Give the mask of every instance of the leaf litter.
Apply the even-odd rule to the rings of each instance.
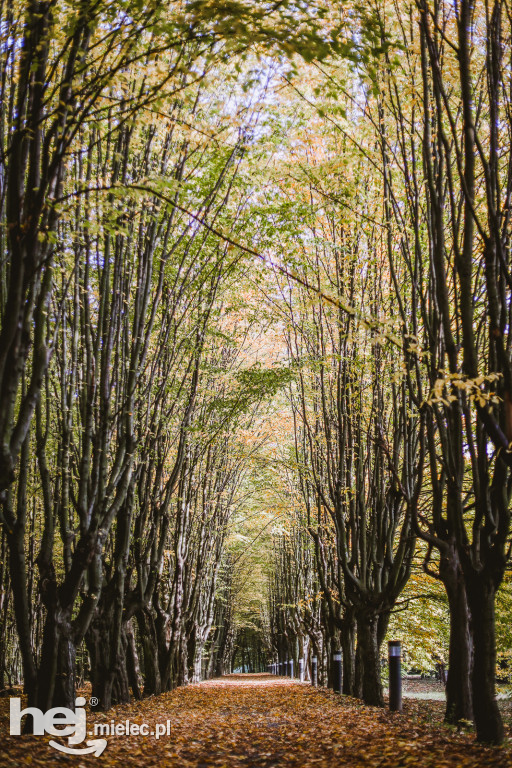
[[[0,700],[1,766],[74,766],[81,768],[96,766],[159,768],[335,768],[472,768],[482,767],[512,768],[512,727],[510,702],[501,703],[509,739],[503,748],[489,748],[477,744],[473,733],[446,727],[443,723],[443,702],[405,699],[403,715],[364,705],[360,701],[305,684],[266,675],[231,675],[223,678],[183,687],[127,705],[116,706],[107,713],[88,712],[88,730],[97,722],[119,722],[147,723],[152,730],[157,723],[171,722],[171,736],[107,736],[108,746],[100,757],[66,755],[48,746],[49,736],[8,736],[9,698]]]

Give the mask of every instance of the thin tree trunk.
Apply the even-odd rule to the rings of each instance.
[[[355,696],[355,669],[356,665],[355,656],[355,637],[356,627],[354,621],[347,621],[344,626],[341,632],[342,661],[343,667],[343,673],[342,690],[343,694],[350,696]]]

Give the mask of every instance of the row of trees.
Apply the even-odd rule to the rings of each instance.
[[[416,545],[423,554],[425,571],[443,584],[449,602],[450,632],[447,720],[474,719],[479,740],[500,743],[504,732],[495,697],[495,600],[510,554],[511,431],[510,280],[511,108],[510,13],[506,2],[419,0],[415,4],[372,3],[382,34],[382,52],[371,77],[327,65],[317,67],[299,93],[305,105],[313,105],[316,91],[326,94],[319,114],[306,129],[310,145],[298,140],[280,185],[289,206],[300,212],[298,233],[288,238],[278,271],[287,307],[288,358],[298,373],[290,394],[295,420],[297,477],[296,520],[289,538],[276,555],[276,579],[271,592],[275,615],[274,644],[286,642],[290,654],[297,637],[313,639],[319,621],[325,647],[340,643],[344,650],[345,692],[361,694],[368,703],[383,704],[378,658],[391,612],[409,577]],[[312,575],[299,562],[315,554]],[[291,568],[294,575],[289,589],[281,574]]]
[[[252,319],[240,316],[245,300],[237,290],[240,256],[210,232],[210,227],[237,228],[249,185],[238,183],[247,141],[258,119],[264,82],[247,95],[225,65],[226,58],[246,46],[244,34],[230,44],[227,24],[199,4],[185,13],[180,3],[116,4],[84,1],[78,7],[54,2],[0,3],[2,73],[0,107],[0,317],[0,479],[2,540],[1,603],[3,681],[21,671],[29,703],[44,710],[59,705],[73,707],[78,669],[92,681],[92,691],[103,710],[134,695],[158,693],[204,674],[206,647],[210,672],[231,662],[234,629],[228,626],[232,569],[224,545],[251,454],[238,432],[251,423],[254,409],[270,384],[243,362]],[[257,24],[257,14],[240,22],[242,29]]]
[[[77,665],[91,677],[94,694],[104,709],[134,693],[154,693],[201,674],[203,649],[209,644],[209,670],[230,665],[236,628],[232,612],[233,568],[224,546],[250,452],[237,434],[252,421],[255,404],[276,384],[243,364],[243,355],[252,319],[240,316],[245,298],[235,287],[240,281],[240,253],[212,232],[237,233],[252,186],[250,177],[239,183],[243,160],[258,123],[269,74],[254,78],[255,48],[280,55],[302,50],[310,57],[328,49],[332,35],[320,25],[326,9],[311,3],[243,4],[217,9],[207,2],[105,2],[101,0],[18,0],[0,3],[0,464],[2,679],[22,676],[29,702],[42,708],[73,703]],[[289,38],[290,23],[297,27],[292,43]]]

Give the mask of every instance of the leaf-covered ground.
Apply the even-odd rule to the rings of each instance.
[[[155,724],[171,720],[171,735],[156,740],[153,736],[109,736],[107,749],[100,757],[67,756],[48,746],[48,736],[8,736],[8,699],[1,700],[1,741],[0,766],[76,766],[80,768],[103,765],[124,767],[131,766],[171,768],[270,768],[277,766],[312,768],[397,768],[401,766],[416,766],[436,768],[484,766],[512,767],[512,745],[510,740],[505,748],[483,748],[475,743],[473,734],[456,732],[442,725],[442,702],[406,700],[402,716],[364,706],[360,702],[289,680],[261,675],[233,675],[224,678],[178,689],[170,693],[111,710],[108,715],[88,714],[88,728],[96,721],[122,722],[128,718],[133,722]],[[509,740],[512,735],[511,714],[508,704],[503,704]]]

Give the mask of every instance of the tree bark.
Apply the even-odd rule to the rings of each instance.
[[[504,729],[502,720],[495,696],[495,680],[496,658],[495,633],[495,588],[492,578],[484,579],[482,573],[477,573],[474,579],[468,579],[468,597],[472,614],[479,617],[473,627],[474,657],[471,681],[472,685],[474,718],[478,741],[490,744],[501,744],[504,739]]]
[[[71,628],[68,624],[60,634],[58,645],[57,658],[57,669],[54,694],[52,704],[58,707],[65,707],[74,710],[75,708],[76,672],[76,648],[73,636],[72,635]]]
[[[356,630],[355,621],[346,622],[341,632],[341,641],[342,655],[343,673],[342,690],[343,694],[354,697],[355,691],[355,636]]]
[[[361,665],[362,697],[366,704],[380,707],[384,707],[384,700],[380,664],[380,655],[378,641],[378,614],[365,612],[357,617],[357,639],[359,651],[359,660]]]
[[[162,683],[159,665],[158,643],[153,619],[149,612],[150,611],[142,610],[137,612],[136,616],[139,627],[139,631],[143,652],[143,660],[144,678],[143,695],[146,696],[162,693]]]
[[[446,689],[446,699],[445,722],[455,724],[462,720],[473,720],[473,713],[471,683],[471,673],[473,661],[473,650],[472,627],[463,574],[457,554],[450,548],[449,554],[441,556],[440,565],[440,577],[445,587],[448,598],[450,614],[450,632],[448,670]]]

